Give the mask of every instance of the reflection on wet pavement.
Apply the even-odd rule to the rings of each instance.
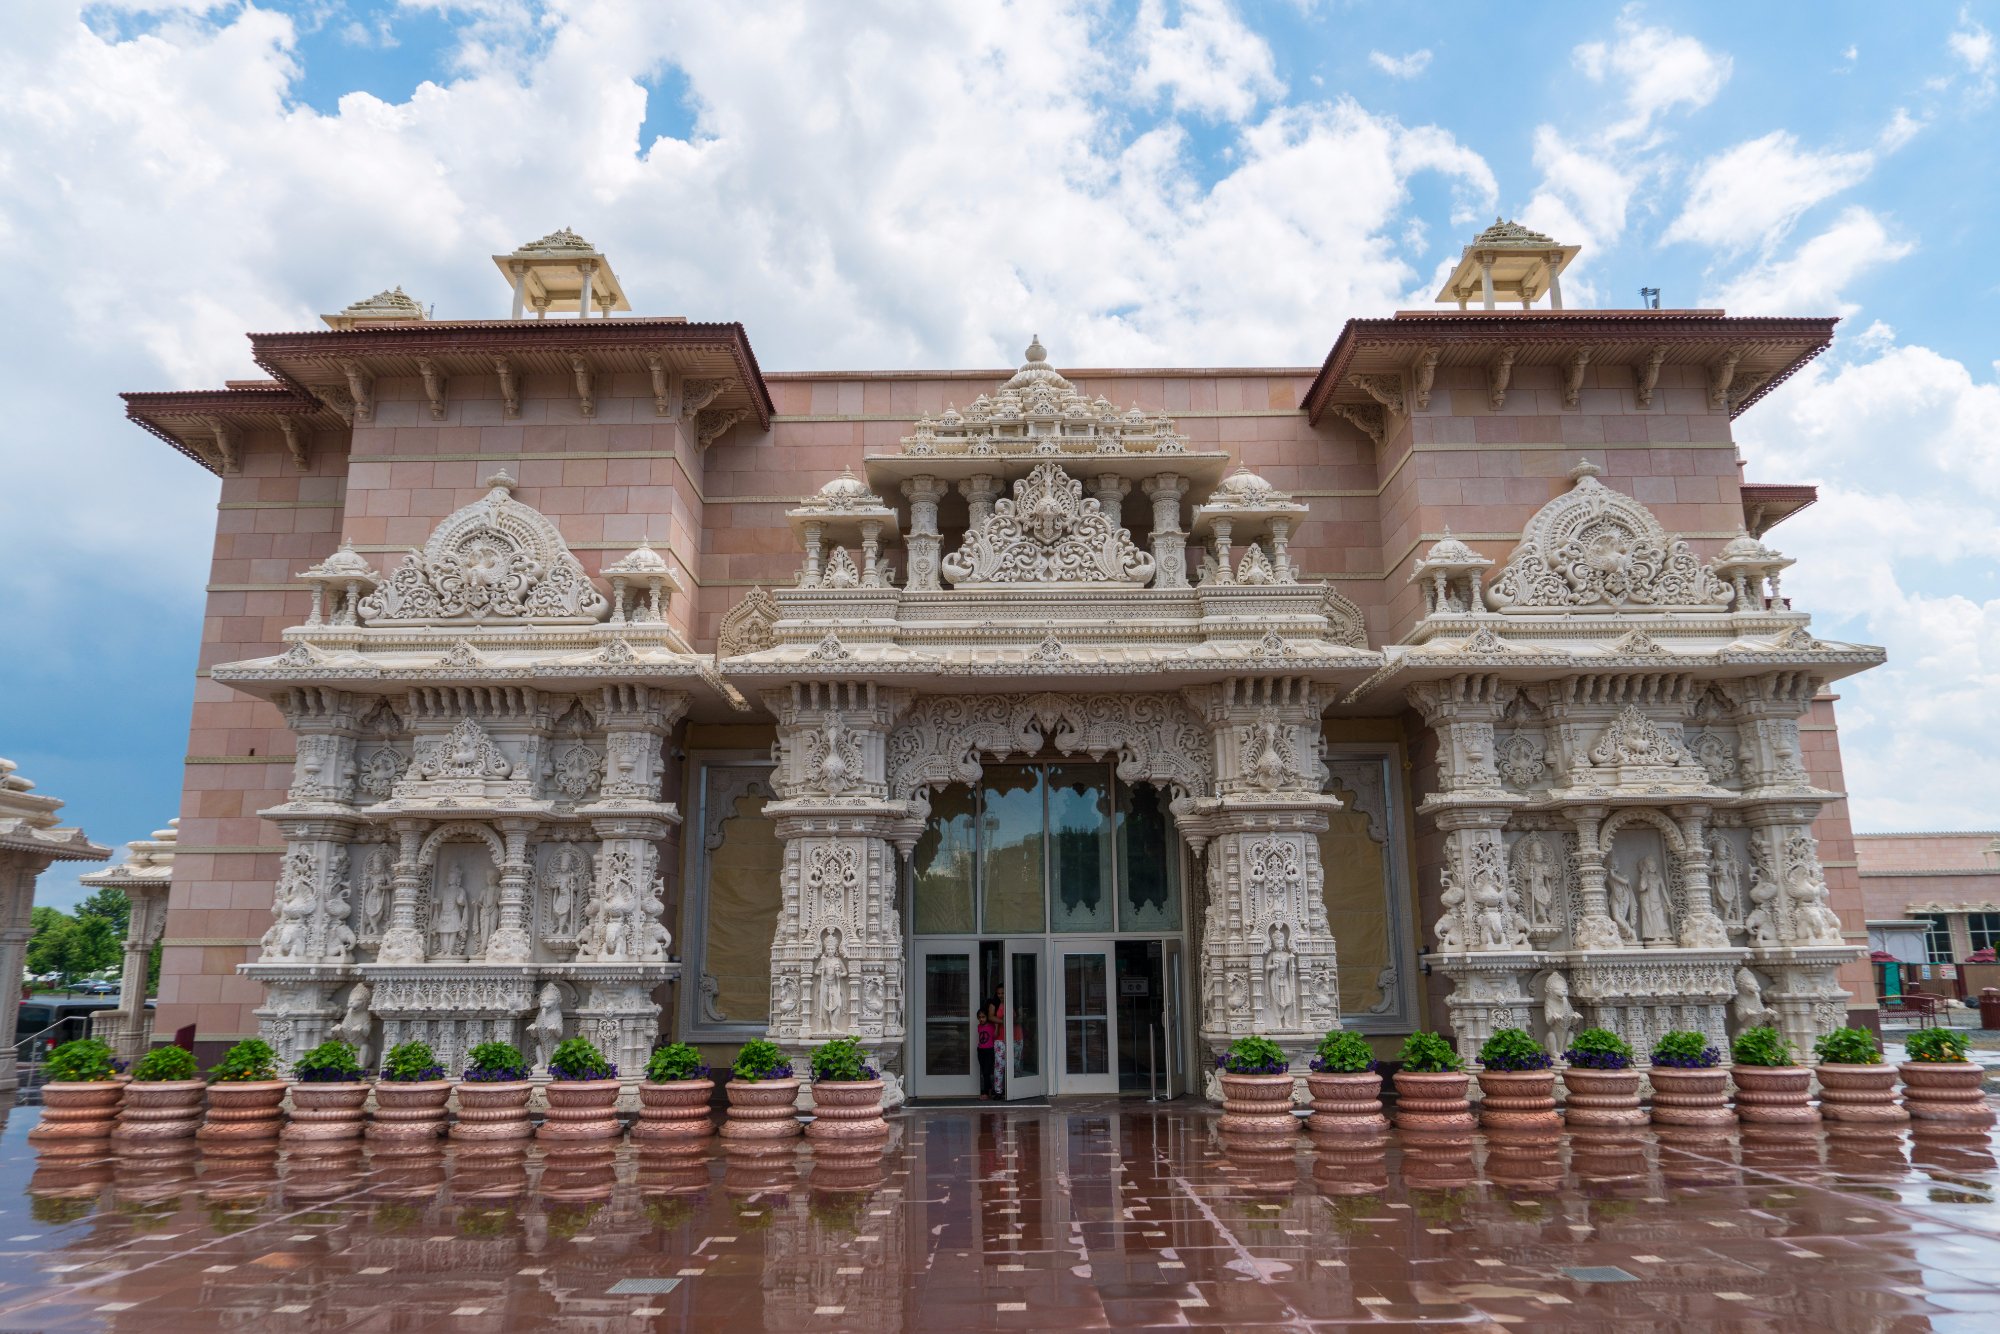
[[[1035,1111],[905,1111],[885,1154],[833,1159],[792,1142],[775,1154],[655,1156],[630,1146],[470,1153],[465,1148],[209,1157],[192,1152],[40,1162],[23,1141],[37,1110],[15,1109],[0,1140],[0,1331],[92,1329],[522,1329],[913,1330],[1078,1327],[1250,1328],[1397,1322],[1550,1327],[1629,1321],[1684,1328],[1991,1329],[2000,1246],[1994,1142],[1856,1129],[1763,1139],[1647,1130],[1593,1141],[1477,1138],[1473,1143],[1222,1142],[1206,1108],[1100,1099]]]

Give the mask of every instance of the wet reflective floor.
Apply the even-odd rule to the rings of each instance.
[[[1392,1137],[1376,1148],[1223,1146],[1205,1107],[1102,1100],[1031,1111],[936,1110],[899,1113],[888,1151],[856,1162],[791,1149],[774,1158],[651,1159],[632,1148],[474,1157],[446,1148],[395,1157],[358,1150],[319,1161],[289,1153],[231,1160],[193,1155],[39,1163],[23,1140],[39,1109],[14,1109],[0,1143],[0,1331],[219,1329],[306,1330],[935,1330],[1089,1328],[1300,1328],[1407,1323],[1544,1328],[1642,1322],[1658,1329],[1992,1330],[2000,1327],[2000,1211],[1994,1142],[1815,1132],[1800,1142],[1664,1141],[1656,1130],[1619,1145],[1420,1147]]]

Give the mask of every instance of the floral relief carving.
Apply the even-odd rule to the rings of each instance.
[[[717,657],[726,657],[758,652],[776,646],[775,626],[781,614],[775,598],[759,585],[753,589],[721,619],[717,641]]]
[[[583,801],[597,788],[604,770],[604,762],[598,751],[582,741],[574,741],[557,750],[554,760],[553,781],[558,792],[572,802]]]
[[[1153,575],[1154,558],[1135,547],[1128,532],[1104,513],[1097,499],[1084,496],[1082,485],[1051,461],[1036,466],[1027,477],[1014,482],[1012,498],[998,500],[989,514],[967,531],[962,546],[942,560],[942,573],[953,585],[1088,583],[1142,585]]]
[[[1510,787],[1525,790],[1541,785],[1549,773],[1542,738],[1531,732],[1515,731],[1501,744],[1497,767],[1501,778]]]
[[[475,718],[464,718],[444,736],[421,743],[412,771],[418,779],[508,778],[513,772],[512,764]]]

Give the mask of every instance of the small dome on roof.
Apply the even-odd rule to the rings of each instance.
[[[1752,562],[1774,560],[1778,554],[1743,530],[1717,553],[1716,562]]]
[[[605,567],[603,571],[605,575],[661,575],[671,572],[668,563],[651,547],[649,541],[642,541],[641,545],[613,564]]]
[[[1528,228],[1516,222],[1496,217],[1495,223],[1481,232],[1472,243],[1476,246],[1512,245],[1535,246],[1548,246],[1554,244],[1552,238]]]
[[[843,469],[841,476],[833,479],[820,488],[819,495],[830,500],[855,502],[871,497],[867,485],[853,475],[852,469]]]
[[[1275,494],[1276,489],[1269,482],[1240,465],[1236,471],[1224,478],[1217,488],[1215,496],[1241,502],[1251,502],[1263,500]]]
[[[573,254],[586,255],[595,253],[594,247],[586,240],[569,228],[563,227],[539,239],[524,245],[513,253],[520,255],[552,255]]]
[[[1442,537],[1432,545],[1419,564],[1421,568],[1485,566],[1494,563],[1452,535],[1448,526]]]
[[[1002,388],[1003,393],[1007,390],[1017,390],[1040,384],[1050,385],[1062,389],[1072,389],[1070,382],[1047,363],[1047,352],[1041,343],[1038,334],[1032,337],[1031,342],[1024,354],[1025,360],[1017,372]]]
[[[343,542],[337,551],[325,559],[317,568],[320,573],[328,575],[372,574],[373,570],[365,559],[355,552],[350,543]]]

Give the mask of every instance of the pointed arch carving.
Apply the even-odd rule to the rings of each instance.
[[[724,616],[719,625],[716,652],[718,657],[728,657],[761,651],[773,647],[777,642],[774,627],[782,614],[775,598],[761,586],[756,586]]]
[[[1492,610],[1506,612],[1722,611],[1735,599],[1733,589],[1695,556],[1684,541],[1667,533],[1642,502],[1598,483],[1594,467],[1585,464],[1575,472],[1573,489],[1545,504],[1526,524],[1521,540],[1500,575],[1486,586],[1485,600]]]
[[[458,821],[437,826],[426,838],[420,848],[417,860],[418,867],[434,866],[438,850],[445,843],[455,841],[478,842],[484,844],[491,853],[496,868],[506,863],[505,845],[497,833],[482,823]]]
[[[1213,794],[1212,745],[1207,727],[1182,699],[1172,695],[1063,695],[1046,693],[987,696],[929,696],[919,702],[889,736],[887,763],[891,798],[923,804],[928,788],[956,782],[977,783],[981,772],[980,757],[1034,754],[1050,743],[1063,754],[1115,755],[1118,776],[1126,782],[1151,782],[1189,799]]]

